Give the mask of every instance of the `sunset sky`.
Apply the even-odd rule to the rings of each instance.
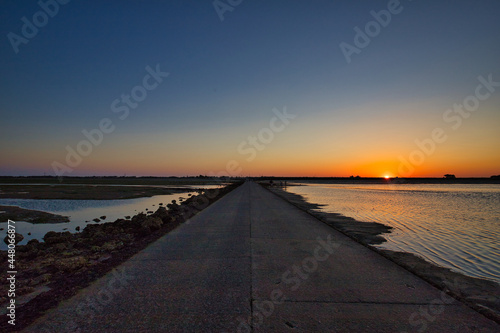
[[[1,0],[0,87],[0,175],[138,175],[173,176],[224,174],[239,176],[368,176],[440,177],[449,172],[461,177],[487,177],[500,174],[500,4],[498,0],[463,1],[308,1],[288,0],[274,1],[230,0],[137,1],[127,0],[92,1],[42,0],[43,7],[36,1]]]

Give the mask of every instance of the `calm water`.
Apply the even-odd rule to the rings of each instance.
[[[470,276],[493,280],[500,283],[500,185],[461,185],[457,184],[413,185],[385,185],[307,184],[307,186],[288,186],[287,191],[302,195],[310,202],[325,205],[321,211],[338,213],[354,218],[359,221],[378,222],[394,227],[392,233],[383,235],[388,241],[378,246],[387,249],[414,253],[432,262]]]
[[[167,195],[159,195],[151,197],[132,199],[110,200],[56,200],[22,199],[0,199],[0,205],[7,205],[53,213],[65,216],[69,216],[70,222],[66,223],[48,224],[36,224],[20,221],[16,221],[16,232],[20,233],[26,238],[19,244],[24,245],[31,239],[35,238],[41,240],[48,231],[55,231],[59,232],[64,231],[76,232],[75,228],[79,225],[82,231],[86,225],[96,223],[91,220],[105,216],[107,218],[102,222],[111,222],[117,219],[135,215],[141,212],[156,211],[161,204],[166,205],[175,200],[179,202],[182,198],[187,199],[190,193],[195,196],[196,192],[188,192]],[[4,251],[7,247],[3,240],[6,234],[7,228],[7,222],[0,223],[0,228],[4,228],[0,233],[2,241],[0,243],[0,249]]]

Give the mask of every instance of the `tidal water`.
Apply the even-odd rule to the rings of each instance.
[[[349,184],[300,184],[304,186],[289,186],[287,190],[305,197],[307,201],[323,205],[320,211],[337,213],[354,218],[359,221],[383,223],[394,228],[391,233],[382,235],[388,240],[379,248],[413,253],[431,262],[469,276],[492,280],[500,284],[500,185],[496,184],[431,184],[408,185],[402,184],[355,185]]]
[[[189,195],[193,195],[198,194],[195,192],[187,192],[167,195],[159,195],[150,197],[131,199],[109,200],[54,200],[32,199],[0,199],[0,205],[17,206],[22,208],[43,211],[70,217],[70,222],[66,223],[40,224],[35,224],[23,221],[15,221],[16,232],[22,234],[24,238],[20,245],[24,245],[30,240],[35,238],[41,240],[48,231],[53,231],[60,232],[65,231],[76,232],[75,228],[78,226],[83,230],[87,224],[96,224],[93,219],[105,216],[106,218],[98,223],[108,222],[112,222],[117,219],[135,215],[141,212],[155,211],[161,206],[160,203],[165,206],[175,200],[178,202],[189,197]],[[0,223],[0,228],[5,229],[0,231],[1,238],[0,245],[0,250],[4,250],[8,248],[3,241],[7,231],[7,222]]]

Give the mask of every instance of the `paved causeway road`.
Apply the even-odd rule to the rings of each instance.
[[[500,332],[500,326],[457,301],[449,298],[419,278],[374,252],[362,246],[254,183],[247,182],[215,203],[175,230],[157,241],[107,275],[48,313],[28,328],[30,332],[318,332]]]

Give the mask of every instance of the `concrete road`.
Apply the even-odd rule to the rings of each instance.
[[[25,331],[32,332],[303,332],[500,332],[499,326],[456,300],[452,299],[414,275],[374,252],[355,242],[252,182],[247,182],[212,205],[172,232],[155,242],[110,273],[45,315]]]

